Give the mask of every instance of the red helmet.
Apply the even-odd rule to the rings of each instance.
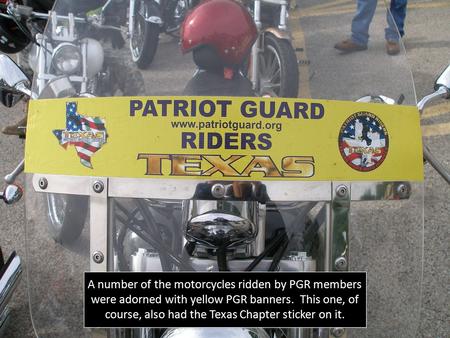
[[[232,0],[208,0],[203,2],[189,12],[184,21],[181,28],[181,49],[184,54],[199,47],[206,46],[212,47],[225,66],[240,65],[249,53],[251,48],[257,37],[257,29],[252,18],[246,8],[240,4]]]

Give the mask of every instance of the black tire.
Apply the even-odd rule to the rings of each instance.
[[[85,224],[88,208],[89,199],[87,196],[52,194],[47,194],[47,202],[49,222],[49,229],[54,240],[59,243],[64,244],[70,244],[79,238]]]
[[[293,98],[298,97],[299,78],[297,58],[294,50],[290,42],[286,39],[281,39],[270,33],[266,33],[264,37],[264,48],[259,57],[259,62],[260,96],[265,95],[276,96],[280,97]]]
[[[139,69],[147,69],[153,60],[155,54],[158,46],[160,29],[159,25],[146,21],[139,13],[140,11],[139,7],[142,3],[146,7],[144,12],[148,12],[149,10],[147,2],[143,1],[136,1],[134,30],[134,34],[130,38],[130,48],[133,62],[136,64]]]

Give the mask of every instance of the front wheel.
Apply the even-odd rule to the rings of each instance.
[[[146,13],[149,11],[148,4],[143,1],[137,1],[136,4],[133,26],[134,31],[130,39],[130,48],[133,62],[136,63],[137,67],[141,69],[147,69],[152,62],[157,49],[159,38],[160,29],[159,25],[145,20]]]
[[[297,61],[294,49],[289,41],[285,39],[281,39],[272,34],[268,33],[264,37],[264,43],[263,50],[259,56],[259,92],[260,96],[267,95],[281,97],[298,97],[299,77]]]
[[[49,229],[52,236],[55,241],[62,244],[69,244],[75,241],[80,235],[83,229],[86,220],[88,208],[89,198],[86,196],[54,194],[47,194],[47,202],[49,222]]]

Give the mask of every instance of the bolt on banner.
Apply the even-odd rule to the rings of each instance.
[[[73,98],[31,101],[27,131],[25,171],[34,173],[106,177],[244,180],[290,180],[313,181],[346,180],[361,181],[423,181],[422,147],[419,114],[416,107],[323,100],[274,98],[210,97],[109,97],[105,98]]]
[[[178,272],[114,273],[86,273],[84,289],[85,295],[85,327],[350,327],[366,327],[366,272],[327,273],[283,272],[272,273],[262,272],[242,273],[198,272],[194,274]]]

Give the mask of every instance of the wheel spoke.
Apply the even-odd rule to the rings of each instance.
[[[134,59],[138,59],[141,55],[143,51],[144,37],[144,31],[145,19],[142,12],[138,6],[135,10],[134,27],[134,31],[131,37],[131,51]],[[144,6],[141,2],[139,6]]]
[[[279,65],[277,57],[273,54],[272,53],[272,57],[273,55],[270,66],[270,73],[273,74],[277,71],[276,70],[280,68],[280,65]]]
[[[280,83],[276,83],[268,82],[266,83],[265,84],[265,88],[280,88],[281,84]]]
[[[264,49],[264,51],[260,54],[259,65],[259,72],[260,94],[268,94],[271,96],[279,96],[281,89],[282,73],[280,56],[278,55],[278,51],[275,47],[270,44],[267,44]]]
[[[280,80],[280,77],[281,71],[279,67],[275,72],[274,74],[273,72],[271,79],[270,77],[270,82],[275,82],[275,80]]]
[[[260,76],[264,76],[264,75],[266,72],[267,67],[266,66],[266,60],[263,54],[259,59]]]

